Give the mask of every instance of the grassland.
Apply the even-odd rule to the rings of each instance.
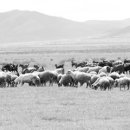
[[[104,57],[108,59],[116,59],[117,57],[126,58],[130,58],[130,40],[125,40],[119,41],[121,40],[100,39],[96,39],[90,40],[92,39],[88,39],[86,40],[66,41],[52,41],[54,42],[49,41],[39,42],[19,43],[13,43],[1,44],[0,53],[0,55],[1,63],[6,62],[13,62],[22,63],[20,62],[38,63],[44,65],[49,68],[55,64],[63,61],[69,61],[69,59],[74,58],[78,60],[82,60],[94,58],[100,58]]]
[[[83,87],[79,88],[63,87],[58,88],[56,85],[52,87],[29,87],[27,84],[22,87],[12,88],[0,88],[0,130],[130,130],[130,91],[121,91],[117,88],[111,91],[95,91],[88,88]],[[65,61],[69,61],[72,58],[79,60],[94,58],[99,58],[104,57],[110,59],[116,59],[117,57],[126,58],[130,58],[130,40],[112,40],[108,39],[104,40],[98,39],[91,40],[91,39],[84,40],[72,41],[58,41],[52,42],[48,41],[44,42],[17,43],[1,44],[0,53],[0,64],[9,62],[22,63],[29,62],[30,64],[37,63],[43,65],[48,69],[54,69],[54,64]],[[69,63],[66,63],[67,68],[71,67]]]
[[[0,114],[1,112],[0,121],[0,130],[58,130],[114,130],[129,130],[130,126],[130,91],[120,91],[119,88],[111,91],[96,91],[89,89],[84,88],[86,87],[76,88],[64,87],[58,88],[57,86],[49,87],[30,87],[26,85],[25,86],[16,88],[10,88],[0,89],[0,97],[1,101],[0,106]]]

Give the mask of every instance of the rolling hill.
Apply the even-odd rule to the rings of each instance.
[[[15,10],[7,12],[1,13],[0,14],[0,43],[11,42],[25,42],[38,41],[51,40],[72,39],[94,37],[100,37],[100,38],[104,36],[112,37],[114,36],[118,37],[125,36],[129,36],[130,32],[130,19],[123,20],[119,21],[101,21],[91,20],[84,22],[78,22],[58,17],[50,16],[38,12],[32,11],[24,11]]]

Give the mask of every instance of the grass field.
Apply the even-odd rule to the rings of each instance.
[[[119,89],[115,89],[111,91],[95,91],[84,87],[78,88],[62,87],[58,88],[57,86],[49,87],[30,87],[26,85],[22,87],[12,88],[0,88],[0,130],[130,130],[130,91],[120,91]],[[22,63],[29,62],[30,64],[37,63],[44,65],[46,69],[54,69],[54,64],[60,62],[69,61],[69,59],[74,58],[77,60],[81,60],[93,58],[101,58],[116,59],[117,57],[126,58],[130,58],[130,40],[112,40],[108,39],[104,40],[96,39],[92,40],[87,38],[87,40],[77,41],[62,41],[48,42],[50,41],[42,42],[18,43],[9,44],[11,43],[1,44],[0,53],[0,64],[9,62]],[[70,64],[66,62],[67,69],[70,68]]]
[[[68,41],[49,41],[39,42],[19,43],[13,43],[1,44],[0,53],[0,63],[11,62],[22,63],[20,62],[38,63],[43,65],[49,68],[51,68],[52,65],[53,67],[55,63],[63,62],[64,61],[70,61],[68,60],[74,58],[77,60],[82,60],[94,58],[102,58],[113,59],[117,59],[117,57],[126,58],[130,58],[130,40],[123,40],[125,41],[105,39],[103,40],[99,39],[95,39],[91,40],[92,39],[86,39],[88,40]]]
[[[8,88],[0,89],[0,101],[1,99],[0,108],[0,114],[1,112],[0,121],[0,130],[130,130],[130,91],[120,91],[119,88],[115,89],[111,91],[102,91],[98,90],[98,91],[87,89],[84,87],[79,88],[63,87],[58,88],[57,86],[49,87],[31,87],[24,85],[23,87],[13,88]]]

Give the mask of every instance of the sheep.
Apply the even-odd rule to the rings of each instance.
[[[51,84],[48,86],[53,85],[53,82],[57,83],[57,81],[58,73],[54,71],[51,71],[47,70],[43,72],[39,72],[38,75],[40,79],[41,83],[42,86],[44,84],[45,87],[47,82],[48,82]],[[36,72],[36,74],[37,74],[37,73]]]
[[[0,72],[0,87],[6,87],[6,82],[8,78],[7,77],[6,73],[4,72]]]
[[[53,71],[53,72],[59,74],[64,74],[64,68],[58,68]]]
[[[108,88],[109,91],[110,87],[110,82],[108,78],[104,77],[101,77],[97,79],[93,85],[92,83],[92,88],[96,90],[96,88],[97,90],[99,86],[101,90],[106,90]]]
[[[58,84],[58,86],[63,86],[61,85],[68,86],[74,86],[74,80],[71,75],[63,74],[65,75],[62,75],[60,80]]]
[[[93,75],[92,77],[91,75],[91,80],[90,81],[91,85],[99,78],[101,77],[98,75]]]
[[[17,84],[21,84],[22,87],[24,84],[24,83],[28,83],[30,85],[34,84],[35,86],[39,86],[40,84],[40,78],[37,76],[31,73],[26,73],[28,74],[22,74],[18,77],[16,78],[14,82],[15,82],[15,86],[17,86]]]
[[[21,75],[15,79],[14,82],[14,87],[18,87],[16,86],[22,82],[22,80]]]
[[[107,74],[103,72],[99,73],[101,74],[97,74],[101,77],[103,77],[107,76]]]
[[[37,71],[40,72],[46,71],[45,70],[43,66],[42,66],[40,67],[39,67]]]
[[[109,66],[105,66],[103,67],[99,70],[99,74],[103,72],[107,74],[108,73],[110,73],[111,68]]]
[[[0,76],[3,76],[5,80],[5,86],[9,87],[9,85],[10,87],[13,79],[12,78],[13,75],[18,76],[16,75],[11,72],[0,72]]]
[[[105,77],[109,80],[110,84],[109,90],[110,89],[111,90],[113,86],[115,81],[114,80],[114,79],[108,76]]]
[[[126,77],[122,77],[120,78],[115,80],[115,84],[116,88],[119,84],[120,89],[120,91],[123,86],[124,88],[124,90],[126,85],[128,90],[129,88],[130,82],[130,78]]]
[[[53,85],[53,83],[58,83],[58,75],[61,74],[63,75],[64,73],[64,68],[58,68],[52,71],[50,71],[50,72],[52,76],[50,81],[50,85]]]
[[[115,81],[115,79],[119,79],[120,77],[120,76],[117,72],[113,72],[109,74],[109,77],[113,78]]]
[[[92,71],[88,74],[91,74],[91,76],[96,75],[98,74],[96,73],[98,72]]]
[[[13,87],[15,86],[15,82],[14,82],[17,77],[18,79],[18,76],[14,74],[11,74],[11,82],[10,86]]]
[[[118,78],[125,77],[125,73],[124,75],[123,73],[119,75],[120,77]]]
[[[77,85],[78,85],[79,82],[81,87],[84,83],[85,83],[90,86],[91,75],[87,73],[76,71],[74,71],[74,72],[70,70],[66,73],[69,75],[71,75],[74,80],[76,86]],[[87,86],[86,85],[86,87],[87,87]]]
[[[55,64],[56,69],[63,68],[64,68],[64,64],[59,65]]]
[[[5,74],[4,74],[5,76],[7,87],[10,87],[8,86],[13,87],[14,85],[14,81],[18,76],[15,74],[11,72],[5,72]]]
[[[91,67],[79,67],[75,69],[76,71],[85,72],[86,73],[89,69]]]
[[[86,72],[89,73],[92,71],[95,71],[96,73],[100,72],[98,71],[103,67],[97,66],[93,67],[90,67],[88,71]]]
[[[60,80],[64,74],[58,74],[57,79],[58,84]]]
[[[11,84],[11,74],[13,73],[9,72],[5,72],[4,76],[5,74],[5,78],[7,86],[8,88]]]
[[[38,70],[34,67],[27,67],[29,68],[24,68],[26,69],[22,70],[22,74],[29,73],[33,73],[33,72]]]
[[[123,61],[119,60],[118,60],[114,62],[113,65],[114,66],[123,64]]]
[[[124,65],[123,64],[119,64],[119,65],[114,66],[111,68],[111,72],[118,72],[119,74],[124,73]]]

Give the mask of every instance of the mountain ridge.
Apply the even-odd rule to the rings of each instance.
[[[38,41],[51,40],[70,39],[80,38],[95,37],[100,37],[105,36],[112,37],[119,34],[118,32],[130,26],[130,19],[123,20],[117,21],[119,20],[113,21],[91,20],[83,22],[79,22],[70,20],[63,18],[52,16],[51,16],[34,11],[26,11],[15,10],[7,12],[1,13],[0,14],[0,43],[11,42],[23,42]]]

